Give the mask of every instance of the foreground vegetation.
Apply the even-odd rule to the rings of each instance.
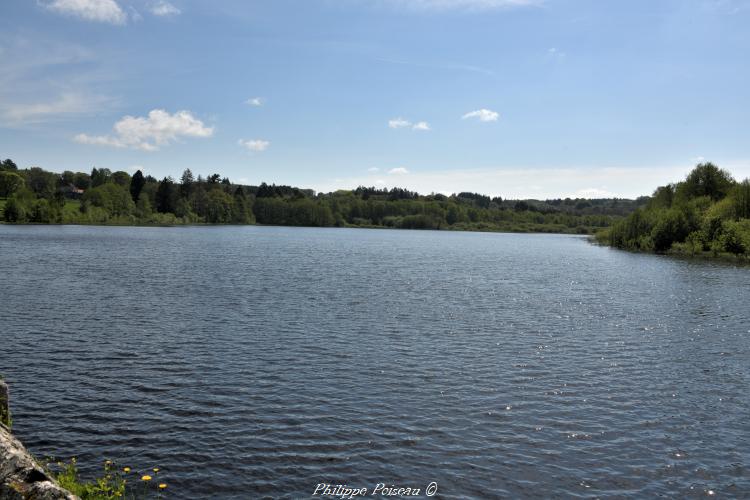
[[[535,200],[508,200],[471,193],[421,195],[404,189],[394,188],[390,190],[363,187],[326,193],[286,186],[267,185],[251,186],[235,184],[217,174],[197,178],[187,169],[178,182],[168,177],[160,181],[139,171],[131,177],[128,173],[95,168],[89,173],[66,171],[59,175],[36,167],[21,170],[9,159],[0,164],[0,201],[3,220],[9,223],[160,225],[191,224],[265,224],[300,226],[375,227],[526,232],[591,233],[606,227],[645,203],[645,199],[635,200],[605,199],[595,200],[573,199],[539,201]]]
[[[683,181],[658,188],[645,206],[636,210],[626,218],[615,223],[612,227],[597,234],[597,238],[600,242],[619,248],[637,251],[694,255],[747,257],[750,252],[750,180],[736,182],[730,173],[710,163],[698,164]]]
[[[91,480],[85,480],[80,475],[76,458],[72,458],[67,462],[48,462],[47,467],[58,484],[83,500],[113,500],[159,498],[163,498],[169,485],[162,480],[160,468],[156,467],[142,471],[134,471],[129,466],[121,467],[109,459],[104,462],[103,471],[99,477]]]

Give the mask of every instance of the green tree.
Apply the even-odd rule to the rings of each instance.
[[[121,171],[115,171],[111,176],[111,180],[116,184],[122,187],[129,188],[131,181],[131,176],[127,172]]]
[[[51,197],[54,193],[57,187],[58,175],[44,170],[38,167],[32,167],[25,171],[26,184],[38,197]]]
[[[176,191],[173,179],[170,177],[165,177],[159,184],[156,193],[156,208],[159,213],[174,213],[177,198]]]
[[[742,226],[736,222],[728,221],[723,224],[723,230],[719,240],[721,248],[725,251],[737,255],[746,253],[748,249],[744,240]]]
[[[146,182],[141,170],[137,170],[133,176],[131,180],[129,190],[133,201],[137,202],[144,186]]]
[[[650,208],[662,208],[666,209],[671,208],[673,203],[676,189],[674,184],[670,184],[666,186],[658,187],[652,196],[649,205]]]
[[[251,223],[253,218],[251,205],[249,199],[241,186],[238,186],[235,191],[233,198],[232,222],[238,224],[246,224]]]
[[[13,223],[21,223],[26,221],[26,207],[21,203],[14,197],[10,197],[6,202],[4,209],[4,218],[6,222]]]
[[[93,167],[91,174],[91,187],[95,188],[109,182],[112,174],[110,170],[106,168],[98,169]]]
[[[112,183],[106,183],[106,184],[90,189],[83,195],[82,202],[93,206],[102,208],[106,211],[108,215],[114,217],[131,215],[135,210],[135,206],[129,192],[122,186]]]
[[[184,198],[181,197],[177,199],[174,212],[175,216],[186,219],[191,221],[195,219],[195,214],[192,212],[191,207],[188,201]]]
[[[153,211],[148,196],[142,196],[138,198],[136,205],[136,216],[140,219],[148,219],[152,215]]]
[[[195,180],[192,172],[188,167],[183,173],[181,177],[180,186],[180,197],[187,199],[190,197]]]
[[[17,171],[18,169],[17,165],[10,159],[5,159],[4,161],[0,163],[0,170],[9,171]]]
[[[232,197],[220,189],[213,189],[208,193],[207,200],[206,221],[210,223],[223,223],[230,222],[232,217],[232,213],[234,205],[234,201]]]
[[[7,199],[4,210],[4,217],[7,222],[14,223],[23,223],[30,220],[36,199],[35,194],[27,188],[21,186],[12,196]]]
[[[678,184],[678,192],[685,198],[689,199],[703,196],[707,196],[716,201],[726,196],[735,183],[730,173],[709,162],[697,165],[688,175],[684,182]]]
[[[670,210],[661,213],[651,232],[651,241],[653,242],[654,248],[657,252],[662,252],[670,249],[674,242],[683,242],[689,233],[689,228],[685,217],[683,213],[677,210]]]
[[[8,197],[15,193],[19,189],[25,185],[23,177],[16,172],[8,170],[9,171],[0,171],[0,197]]]
[[[737,185],[734,189],[731,196],[735,217],[739,219],[743,218],[746,219],[750,219],[750,179],[746,179]]]
[[[91,188],[91,179],[89,174],[78,172],[73,175],[73,184],[76,188],[84,190]]]

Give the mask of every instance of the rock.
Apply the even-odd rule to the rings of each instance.
[[[0,377],[0,424],[3,424],[10,427],[9,393],[8,388],[6,383]]]
[[[60,487],[34,459],[19,440],[14,437],[7,426],[0,422],[0,500],[79,500],[76,496]],[[0,380],[0,405],[4,394],[7,410],[7,385]]]

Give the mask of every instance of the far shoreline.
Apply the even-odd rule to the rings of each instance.
[[[195,222],[182,224],[133,224],[99,223],[84,224],[76,223],[37,223],[33,222],[15,223],[0,221],[0,226],[13,227],[98,227],[163,228],[240,227],[264,227],[287,228],[330,229],[361,229],[384,230],[426,232],[475,233],[500,234],[523,234],[577,236],[593,239],[597,231],[586,232],[568,231],[510,230],[500,229],[494,230],[490,228],[469,228],[465,229],[457,228],[405,228],[386,226],[359,226],[355,225],[337,226],[318,226],[300,225],[266,224],[257,223],[253,224],[200,223]]]

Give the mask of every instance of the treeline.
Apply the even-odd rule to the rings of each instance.
[[[238,185],[216,173],[205,178],[186,169],[178,181],[168,177],[158,180],[139,171],[131,176],[126,172],[95,168],[89,173],[66,171],[59,175],[36,167],[21,170],[9,159],[0,164],[0,204],[4,203],[3,219],[10,223],[117,224],[182,224],[203,223],[226,224],[266,224],[304,226],[374,227],[535,232],[591,233],[607,226],[647,202],[641,199],[635,201],[618,199],[510,200],[465,192],[447,196],[440,194],[422,195],[402,188],[384,189],[368,187],[324,193],[294,187],[263,184],[256,186]]]
[[[246,187],[232,184],[217,174],[204,178],[195,176],[187,169],[178,183],[169,177],[158,180],[139,171],[132,176],[122,171],[112,172],[107,169],[93,169],[90,174],[66,171],[59,175],[36,167],[19,171],[11,160],[7,160],[0,165],[0,197],[6,197],[3,217],[6,222],[15,223],[108,224],[187,224],[191,223],[250,224],[255,222],[252,207],[252,195]]]
[[[645,207],[636,210],[626,218],[616,223],[610,228],[596,235],[598,240],[614,247],[631,250],[663,253],[668,252],[691,254],[720,254],[747,255],[750,251],[750,180],[737,182],[730,173],[710,163],[703,163],[698,165],[689,173],[684,181],[657,188]]]

